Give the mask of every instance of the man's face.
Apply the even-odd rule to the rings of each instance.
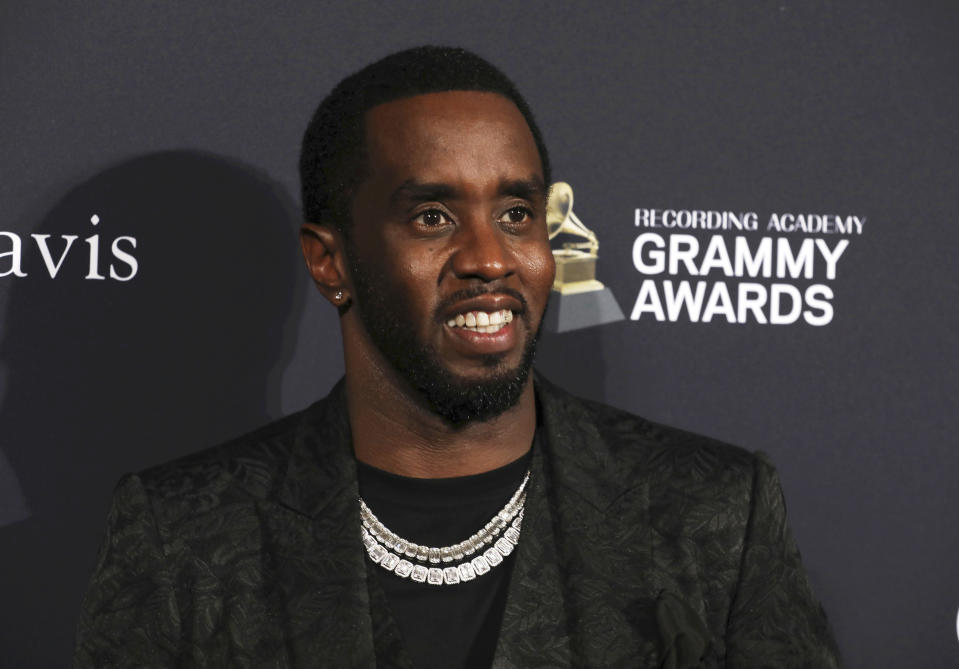
[[[461,91],[421,95],[380,105],[367,112],[366,129],[368,176],[355,193],[347,252],[354,291],[354,305],[373,344],[409,384],[424,396],[434,411],[451,422],[491,419],[516,403],[525,385],[555,269],[545,222],[546,191],[539,154],[524,118],[511,100],[493,93]]]

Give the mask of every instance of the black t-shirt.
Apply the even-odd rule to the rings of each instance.
[[[401,578],[373,563],[369,563],[384,591],[405,647],[417,669],[463,667],[488,669],[491,665],[502,620],[513,562],[511,555],[490,572],[471,581],[452,585],[432,585]],[[440,479],[421,479],[398,476],[358,462],[359,493],[382,523],[399,536],[422,545],[445,546],[460,542],[482,528],[506,503],[520,485],[529,466],[530,458],[528,454],[496,470],[472,476]]]

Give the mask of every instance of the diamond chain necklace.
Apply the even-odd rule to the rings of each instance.
[[[439,547],[424,546],[404,539],[387,528],[373,513],[363,499],[359,498],[362,525],[361,537],[368,556],[375,563],[400,577],[436,585],[452,585],[469,581],[488,573],[512,553],[518,543],[526,498],[526,488],[530,475],[528,470],[523,480],[508,502],[484,527],[467,539],[451,546]],[[484,550],[486,544],[493,544]]]

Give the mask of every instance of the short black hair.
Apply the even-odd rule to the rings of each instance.
[[[523,115],[533,136],[541,161],[545,183],[549,185],[551,172],[547,150],[530,109],[512,81],[497,68],[482,58],[462,48],[431,46],[422,46],[395,53],[373,63],[341,81],[319,105],[303,137],[299,164],[303,212],[306,222],[328,224],[344,232],[349,230],[351,198],[366,175],[365,114],[369,109],[384,103],[421,94],[451,91],[477,91],[497,93],[511,100]]]

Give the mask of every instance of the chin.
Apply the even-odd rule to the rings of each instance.
[[[421,348],[412,356],[405,356],[394,366],[400,374],[421,397],[431,410],[450,424],[459,425],[471,422],[485,422],[495,418],[517,405],[527,385],[533,357],[533,347],[528,345],[519,362],[510,365],[505,354],[485,356],[482,360],[482,366],[465,371],[454,370],[442,364],[431,348]]]
[[[429,384],[420,384],[416,388],[428,403],[433,411],[452,424],[461,424],[469,422],[485,422],[495,418],[517,405],[527,383],[529,369],[517,369],[498,374],[487,374],[479,378],[468,378],[452,375],[445,379],[433,378]]]

